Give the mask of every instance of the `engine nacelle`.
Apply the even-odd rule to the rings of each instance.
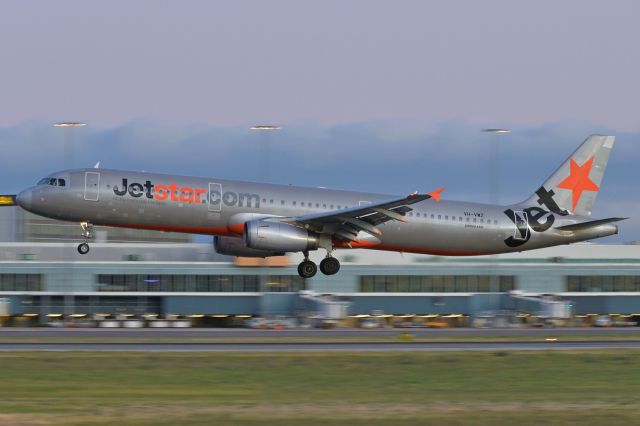
[[[242,238],[227,237],[221,236],[215,236],[213,242],[215,251],[220,254],[233,256],[248,257],[262,257],[262,258],[274,256],[280,256],[286,254],[282,252],[254,249],[246,246]]]
[[[284,223],[259,220],[245,222],[244,240],[245,245],[250,248],[260,250],[269,250],[285,252],[299,252],[303,251],[314,250],[318,248],[319,238],[318,234],[313,233],[303,228]]]

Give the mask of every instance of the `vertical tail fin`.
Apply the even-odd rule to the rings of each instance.
[[[535,206],[540,205],[560,215],[572,214],[590,216],[599,190],[614,142],[614,136],[591,135],[577,149],[547,180],[524,204]]]

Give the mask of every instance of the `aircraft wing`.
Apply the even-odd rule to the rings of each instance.
[[[432,198],[438,203],[440,199],[440,194],[445,188],[441,188],[435,191],[426,194],[414,193],[404,197],[382,201],[345,209],[316,213],[295,217],[293,221],[317,232],[330,234],[349,243],[357,240],[357,234],[362,231],[379,238],[381,232],[376,226],[391,220],[406,221],[405,214],[413,210],[410,205]]]

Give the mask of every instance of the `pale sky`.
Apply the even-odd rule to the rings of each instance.
[[[579,121],[626,131],[640,130],[639,109],[640,41],[640,4],[636,1],[341,1],[126,1],[99,2],[83,1],[4,1],[0,3],[0,51],[2,56],[0,80],[0,125],[11,125],[30,120],[80,119],[98,126],[111,126],[141,118],[184,123],[200,122],[223,127],[258,122],[335,124],[394,118],[415,118],[432,122],[455,119],[472,122],[529,125],[552,122]]]

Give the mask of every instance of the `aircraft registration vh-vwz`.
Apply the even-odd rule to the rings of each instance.
[[[335,248],[360,248],[450,256],[485,255],[528,250],[583,241],[616,234],[619,228],[612,223],[624,218],[592,219],[591,214],[615,137],[594,135],[586,139],[578,148],[534,194],[524,201],[507,206],[441,200],[442,188],[428,193],[415,193],[399,196],[269,184],[92,168],[68,170],[53,173],[16,196],[0,196],[0,205],[16,204],[33,213],[55,219],[80,223],[83,229],[84,242],[78,246],[78,253],[88,254],[93,225],[213,235],[215,248],[221,254],[249,257],[268,257],[294,252],[304,253],[304,260],[297,266],[300,277],[307,278],[314,276],[319,268],[309,258],[309,251],[324,249],[327,255],[319,265],[323,274],[332,275],[339,271],[340,263],[332,254]]]

